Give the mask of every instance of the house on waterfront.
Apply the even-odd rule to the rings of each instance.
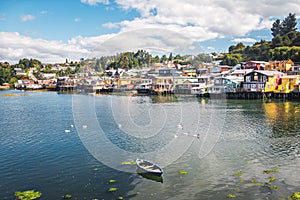
[[[208,87],[208,92],[211,94],[218,94],[228,92],[236,92],[240,86],[239,86],[241,82],[242,81],[238,81],[240,80],[236,78],[235,79],[231,79],[226,77],[218,77],[214,79],[214,83],[213,85]]]
[[[174,93],[174,78],[171,76],[163,76],[165,77],[157,76],[159,77],[155,77],[152,81],[152,86],[151,93],[158,94],[170,94]]]
[[[148,85],[152,83],[152,80],[151,79],[139,78],[119,78],[117,82],[117,86],[118,88],[122,88],[127,90],[131,90],[136,88],[140,85],[143,84]]]
[[[198,87],[202,84],[198,82],[198,78],[196,77],[184,76],[180,76],[178,77],[174,77],[174,93],[177,94],[191,94],[191,89],[197,87]]]
[[[299,91],[300,75],[284,75],[283,76],[282,74],[278,76],[278,75],[271,78],[269,80],[266,84],[265,89],[266,92],[286,93],[296,92],[300,92]]]
[[[265,86],[268,81],[271,80],[272,80],[278,76],[284,75],[283,74],[283,73],[276,71],[257,70],[252,71],[244,75],[244,80],[241,85],[242,92],[243,91],[252,91],[261,92],[265,90]]]

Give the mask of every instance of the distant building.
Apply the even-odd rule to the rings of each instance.
[[[264,61],[247,61],[249,62],[245,62],[243,66],[245,70],[246,69],[250,69],[259,70],[264,70],[266,65],[270,64],[269,63]]]

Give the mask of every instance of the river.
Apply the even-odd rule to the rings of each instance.
[[[203,99],[185,96],[166,96],[100,95],[95,96],[83,95],[61,94],[54,92],[31,92],[7,90],[0,92],[0,200],[14,199],[14,192],[34,189],[43,193],[41,199],[60,199],[67,194],[71,194],[73,199],[209,199],[225,199],[232,196],[238,199],[286,199],[295,192],[300,192],[300,103],[269,100],[245,100]],[[161,180],[148,179],[136,173],[136,167],[133,161],[138,157],[153,161],[163,167],[164,173]],[[114,191],[109,191],[111,187]]]

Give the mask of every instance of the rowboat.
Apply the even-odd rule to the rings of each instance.
[[[159,176],[161,176],[163,172],[163,169],[156,164],[153,163],[146,160],[140,159],[136,159],[136,162],[139,172],[143,173],[147,173]]]

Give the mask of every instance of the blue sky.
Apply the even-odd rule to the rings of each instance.
[[[0,61],[7,61],[15,64],[20,58],[36,58],[44,62],[62,62],[67,58],[71,60],[78,60],[82,58],[100,57],[104,55],[112,55],[118,52],[133,51],[143,48],[153,54],[192,54],[218,52],[227,52],[229,46],[238,42],[243,42],[246,46],[262,39],[271,40],[270,28],[275,19],[284,19],[290,12],[300,16],[300,0],[284,1],[267,1],[255,0],[251,1],[241,0],[229,0],[225,1],[213,0],[194,1],[190,0],[183,1],[179,0],[114,0],[0,0]],[[298,31],[300,23],[298,19]]]

